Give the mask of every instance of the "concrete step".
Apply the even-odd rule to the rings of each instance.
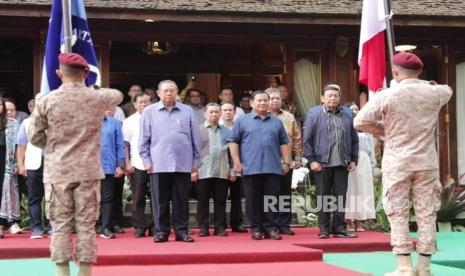
[[[189,200],[189,227],[195,228],[198,227],[196,218],[197,210],[197,200]],[[123,227],[131,227],[131,216],[132,202],[127,202],[129,201],[124,200],[123,205]],[[231,201],[227,199],[226,208],[226,220],[229,226],[230,216]],[[292,221],[292,225],[302,225],[298,220],[297,216],[297,212],[293,212]],[[243,219],[245,225],[249,225],[247,218],[245,214],[245,201],[243,198],[242,203],[242,208],[244,217]],[[147,202],[145,212],[146,216],[151,216],[150,204],[150,200],[147,199]],[[210,220],[212,226],[213,224],[213,200],[210,200]]]

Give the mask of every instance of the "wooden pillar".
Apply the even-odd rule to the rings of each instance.
[[[451,104],[450,101],[447,105],[442,108],[439,114],[438,123],[439,154],[440,179],[443,184],[447,183],[448,179],[452,178],[450,169],[452,160],[450,160],[450,153],[451,149],[450,144],[451,138],[454,139],[450,135],[451,122],[450,117],[450,108]],[[436,54],[436,58],[438,74],[437,79],[438,77],[437,83],[448,83],[449,79],[448,70],[448,61],[447,52],[443,46],[442,50],[438,50]]]
[[[261,89],[265,89],[268,87],[262,87],[265,85],[263,65],[263,46],[259,45],[253,47],[253,76],[254,90]]]
[[[339,37],[330,42],[330,61],[331,65],[330,76],[329,80],[337,82],[340,86],[342,90],[341,104],[351,101],[355,101],[355,92],[353,89],[353,53],[354,55],[353,47],[351,47],[349,39],[345,37]]]
[[[292,45],[288,44],[284,45],[283,53],[284,57],[284,75],[283,79],[284,83],[287,87],[289,92],[289,100],[292,102],[294,99],[294,56],[293,49]]]
[[[446,69],[448,72],[448,77],[447,84],[451,86],[454,92],[451,99],[449,103],[449,115],[450,123],[449,127],[450,131],[449,143],[450,153],[451,170],[450,173],[452,177],[458,181],[459,177],[458,166],[457,159],[458,161],[457,128],[456,129],[457,121],[457,113],[456,106],[457,102],[456,93],[457,89],[456,88],[457,81],[456,76],[456,66],[465,59],[457,52],[457,48],[453,46],[448,48],[447,57],[448,62],[446,65]]]
[[[102,41],[97,47],[99,54],[99,59],[101,78],[101,83],[102,87],[109,87],[110,85],[110,57],[111,45],[111,41]]]
[[[42,67],[44,56],[44,51],[43,51],[45,35],[46,34],[39,30],[36,36],[34,36],[33,43],[33,89],[32,94],[35,95],[40,92],[41,82]]]

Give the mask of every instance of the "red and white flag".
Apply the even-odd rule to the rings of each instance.
[[[386,87],[386,68],[385,45],[385,35],[386,25],[384,7],[384,0],[364,0],[363,5],[361,26],[359,50],[358,61],[360,67],[359,82],[367,86],[370,92],[376,92],[378,89]]]

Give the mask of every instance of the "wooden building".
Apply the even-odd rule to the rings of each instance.
[[[357,59],[362,0],[305,0],[301,1],[285,0],[195,0],[86,0],[87,16],[101,68],[103,85],[115,87],[125,91],[134,83],[153,88],[161,79],[174,79],[182,88],[192,74],[196,74],[200,86],[206,90],[210,100],[215,100],[221,85],[231,85],[238,96],[243,91],[269,87],[277,82],[282,82],[290,88],[294,100],[302,111],[318,103],[321,86],[330,80],[340,83],[343,89],[343,101],[358,101],[365,88],[359,85]],[[453,0],[393,0],[396,45],[415,45],[417,54],[421,56],[426,64],[424,78],[451,85],[456,93],[446,108],[442,111],[438,124],[438,143],[442,181],[465,173],[465,71],[465,2]],[[0,90],[17,100],[21,108],[25,110],[25,103],[39,90],[45,40],[50,10],[50,0],[0,0]]]

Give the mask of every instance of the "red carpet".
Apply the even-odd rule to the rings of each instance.
[[[153,238],[149,237],[137,239],[132,237],[132,231],[122,235],[118,235],[116,239],[108,240],[98,237],[98,265],[102,266],[111,265],[142,265],[161,264],[165,265],[184,264],[231,263],[282,262],[296,262],[322,260],[322,252],[362,252],[390,250],[389,236],[383,233],[369,232],[359,233],[359,238],[353,239],[339,239],[333,238],[326,240],[317,239],[318,229],[296,228],[296,236],[283,236],[283,240],[277,241],[264,240],[258,241],[251,240],[249,233],[229,233],[229,237],[219,237],[213,236],[200,238],[194,233],[195,243],[174,242],[172,234],[170,242],[159,244],[153,243]],[[29,233],[16,235],[9,235],[4,239],[0,241],[0,259],[30,258],[49,257],[49,239],[29,240]]]
[[[237,265],[238,264],[215,264],[181,265],[170,265],[156,266],[152,265],[142,266],[98,266],[93,269],[93,275],[98,276],[120,276],[137,274],[137,276],[150,276],[154,275],[161,276],[173,275],[180,276],[246,276],[273,276],[296,275],[338,276],[356,276],[367,275],[324,263],[320,261],[311,261],[313,262],[271,263],[253,263]]]

